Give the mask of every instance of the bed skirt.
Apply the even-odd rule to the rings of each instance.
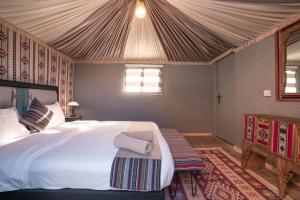
[[[20,190],[8,192],[4,192],[0,193],[0,199],[3,200],[21,200],[19,199],[26,200],[64,200],[68,199],[77,200],[117,200],[131,200],[135,199],[152,200],[164,200],[165,195],[164,190],[156,192],[137,192],[125,191],[107,190],[105,191],[97,190],[70,189],[50,190],[42,189],[32,189],[28,190]]]

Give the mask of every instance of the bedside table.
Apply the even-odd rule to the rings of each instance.
[[[67,117],[65,117],[65,122],[73,122],[74,121],[81,120],[81,116],[77,116],[73,117],[69,116]]]

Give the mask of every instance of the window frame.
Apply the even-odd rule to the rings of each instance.
[[[124,75],[123,88],[122,92],[126,95],[136,96],[147,95],[163,95],[164,93],[164,88],[163,79],[164,69],[163,65],[146,65],[140,64],[142,65],[135,64],[133,65],[125,65]],[[144,69],[159,69],[160,71],[160,76],[159,76],[161,80],[160,84],[160,88],[161,88],[160,92],[142,92],[144,91],[138,92],[127,92],[126,89],[126,73],[127,69],[142,69],[144,74]],[[142,77],[144,77],[143,75]],[[143,82],[141,83],[143,84]],[[143,85],[141,86],[143,87]]]

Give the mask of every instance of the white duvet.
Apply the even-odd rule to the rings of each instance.
[[[132,122],[120,122],[108,121],[104,122],[92,121],[76,121],[78,122],[67,123],[27,137],[13,143],[0,147],[0,192],[13,190],[41,188],[46,189],[59,189],[64,188],[83,189],[106,190],[112,189],[110,186],[110,171],[113,160],[118,150],[113,144],[114,137],[127,129]],[[172,156],[168,146],[159,129],[156,124],[152,123],[156,131],[162,154],[161,185],[161,189],[169,185],[171,181],[174,171],[174,164]]]

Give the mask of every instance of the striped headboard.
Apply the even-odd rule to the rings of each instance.
[[[59,100],[58,97],[58,87],[54,86],[41,85],[17,82],[12,81],[0,80],[0,109],[9,107],[14,106],[18,109],[20,115],[23,115],[26,111],[28,107],[33,99],[34,98],[38,98],[42,103],[46,104],[50,104],[54,103]]]

